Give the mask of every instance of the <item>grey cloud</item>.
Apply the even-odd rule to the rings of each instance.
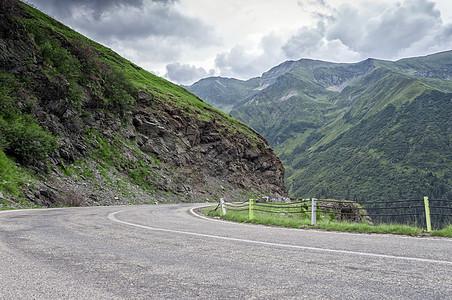
[[[113,39],[132,41],[154,36],[165,38],[177,37],[181,42],[199,43],[212,43],[217,41],[211,28],[197,19],[186,16],[173,8],[173,4],[179,0],[97,0],[93,1],[87,0],[31,0],[31,2],[51,15],[55,14],[55,17],[92,38],[103,43],[109,43]]]
[[[441,25],[441,21],[440,12],[434,9],[434,4],[425,0],[413,0],[411,1],[406,1],[400,6],[394,6],[384,12],[378,20],[373,21],[367,23],[366,30],[367,34],[362,45],[357,50],[361,51],[370,55],[385,57],[392,57],[398,53],[401,49],[408,48],[414,43],[429,35],[434,34],[438,25]]]
[[[95,1],[87,0],[28,0],[38,5],[47,4],[49,12],[43,8],[44,13],[54,12],[59,14],[56,18],[92,39],[114,49],[127,58],[149,69],[154,68],[156,64],[162,63],[166,64],[179,59],[186,52],[217,44],[220,40],[216,35],[212,27],[195,18],[184,15],[173,6],[178,0],[99,0]]]
[[[181,40],[176,37],[170,37],[164,38],[156,36],[153,36],[141,39],[130,42],[125,42],[120,39],[115,39],[110,42],[106,43],[107,46],[113,49],[125,57],[135,62],[145,63],[147,67],[152,68],[149,62],[158,63],[164,63],[164,65],[172,61],[180,59],[187,50],[193,50],[191,46],[181,42]]]
[[[287,57],[294,59],[300,58],[300,55],[305,55],[316,49],[318,49],[321,44],[324,34],[323,26],[319,25],[318,27],[314,28],[304,27],[300,28],[296,34],[289,38],[285,44],[282,48],[285,53]]]
[[[93,1],[89,0],[27,0],[31,3],[35,5],[49,14],[54,16],[58,18],[65,18],[69,17],[72,13],[74,9],[84,7],[82,8],[90,12],[94,18],[100,18],[103,12],[113,7],[118,8],[126,6],[142,7],[143,3],[143,0],[96,0]]]
[[[194,44],[199,44],[210,43],[216,39],[211,28],[195,18],[187,17],[172,9],[160,4],[151,4],[138,11],[134,9],[120,11],[122,12],[112,11],[106,12],[101,19],[90,22],[87,20],[81,22],[74,20],[79,28],[86,32],[92,33],[96,39],[108,40],[114,38],[124,40],[133,40],[142,39],[151,36],[159,36],[166,39],[172,37],[178,37],[180,42],[188,41]]]
[[[231,50],[217,54],[215,61],[216,67],[220,69],[222,76],[239,77],[243,77],[248,78],[252,76],[255,76],[259,69],[253,62],[253,56],[247,55],[245,46],[234,46]]]
[[[165,76],[166,78],[179,84],[191,84],[196,81],[204,77],[211,76],[215,75],[213,69],[208,72],[203,68],[187,64],[173,63],[167,65],[166,68],[167,72]]]
[[[144,4],[144,0],[27,0],[31,3],[53,15],[60,17],[66,17],[71,15],[74,9],[82,7],[86,10],[90,11],[94,18],[98,18],[106,11],[113,8],[119,9],[123,7],[135,7],[142,8]],[[165,4],[171,4],[179,0],[151,0],[151,2],[157,2]]]
[[[400,50],[404,49],[428,35],[432,34],[441,23],[440,12],[434,8],[435,4],[427,0],[406,0],[406,1],[388,6],[372,7],[360,7],[360,11],[348,5],[341,6],[333,18],[330,18],[326,35],[328,40],[338,39],[353,50],[359,52],[364,56],[368,56],[384,58],[392,58],[396,57]]]
[[[316,11],[317,10],[320,8],[321,9],[332,9],[332,7],[324,0],[298,0],[297,3],[297,5],[303,9],[307,9]]]
[[[450,24],[448,25],[443,27],[437,37],[440,43],[443,44],[451,44],[452,38],[452,24]],[[452,45],[451,46],[452,48]]]
[[[352,46],[356,45],[355,49],[359,44],[363,36],[365,36],[365,25],[368,20],[369,16],[363,13],[355,7],[348,5],[344,5],[332,15],[327,18],[326,17],[327,29],[325,32],[325,37],[329,40],[333,40],[338,39],[344,43],[344,44]]]
[[[279,36],[275,34],[270,34],[263,37],[258,45],[261,52],[259,55],[248,51],[248,48],[242,45],[237,45],[228,51],[217,54],[215,61],[216,67],[220,70],[221,76],[235,77],[243,79],[248,79],[248,78],[260,75],[266,70],[278,64],[286,58],[281,49],[283,42]]]
[[[316,27],[303,27],[285,43],[283,49],[288,57],[295,58],[301,55],[310,55],[324,52],[324,50],[336,47],[342,52],[344,56],[356,57],[357,52],[362,58],[373,57],[388,59],[398,59],[402,53],[410,53],[409,49],[415,47],[420,51],[423,46],[425,52],[429,47],[426,41],[433,41],[430,37],[435,36],[437,41],[444,40],[445,47],[451,43],[446,41],[449,36],[446,27],[442,23],[440,12],[435,8],[435,4],[428,0],[406,0],[401,2],[385,5],[369,2],[357,7],[349,4],[344,4],[337,8],[318,15],[319,21]],[[417,52],[415,54],[427,54]]]
[[[264,36],[261,40],[259,46],[264,52],[266,56],[276,56],[280,55],[281,46],[283,42],[281,38],[276,34],[271,34]]]
[[[326,0],[300,0],[296,2],[299,7],[300,7],[302,11],[309,12],[312,17],[317,18],[321,20],[330,15],[335,11],[334,7],[329,4]]]
[[[421,39],[411,44],[409,48],[404,48],[399,51],[401,57],[417,56],[422,55],[449,50],[452,49],[452,24],[447,24],[449,25],[439,26],[436,30],[431,32],[431,34],[425,36]]]

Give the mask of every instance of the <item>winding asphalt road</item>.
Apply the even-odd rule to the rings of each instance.
[[[191,209],[202,204],[100,207],[10,211],[0,212],[0,299],[302,299],[452,299],[452,239],[438,238],[420,238],[388,235],[337,233],[312,230],[302,230],[233,223],[202,218],[193,214]]]

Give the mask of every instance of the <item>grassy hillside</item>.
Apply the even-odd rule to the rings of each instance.
[[[106,86],[102,87],[109,92],[102,97],[104,101],[111,102],[105,105],[115,108],[117,112],[123,113],[133,105],[133,99],[138,91],[145,91],[157,98],[188,111],[192,115],[201,119],[215,118],[223,122],[227,122],[231,129],[245,132],[252,137],[256,137],[254,131],[226,114],[204,102],[199,98],[185,89],[151,73],[123,58],[111,50],[79,34],[66,26],[35,9],[27,5],[20,3],[21,7],[30,14],[21,19],[36,45],[41,51],[44,60],[55,73],[65,76],[69,83],[70,94],[75,105],[82,106],[83,96],[77,93],[77,88],[86,83],[86,76],[91,75],[99,76],[106,81]]]
[[[109,49],[81,35],[37,10],[19,1],[3,0],[0,4],[0,173],[0,207],[39,205],[50,206],[65,204],[153,203],[157,201],[194,201],[228,194],[251,193],[285,193],[282,181],[278,183],[278,176],[284,176],[282,166],[265,141],[258,133],[241,122],[214,108],[183,88],[147,72]],[[272,179],[268,173],[268,161],[273,161],[272,169],[276,174]],[[251,169],[256,171],[249,175]]]
[[[313,195],[326,195],[333,192],[341,197],[348,199],[395,199],[417,197],[425,194],[435,198],[450,197],[451,160],[450,136],[444,134],[450,125],[451,95],[433,91],[427,91],[398,109],[392,104],[374,115],[359,122],[359,126],[353,126],[328,143],[306,153],[295,161],[293,165],[294,173],[288,178],[295,192],[304,193],[308,190]]]

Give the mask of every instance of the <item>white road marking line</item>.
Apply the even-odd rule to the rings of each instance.
[[[360,252],[323,248],[284,244],[260,241],[236,238],[227,237],[214,235],[183,231],[160,228],[151,227],[128,222],[117,219],[115,216],[117,214],[126,211],[124,210],[120,211],[114,212],[108,215],[108,219],[112,221],[126,225],[135,227],[154,231],[167,232],[187,235],[217,239],[222,240],[234,241],[246,243],[270,246],[288,248],[325,252],[345,254],[392,259],[421,262],[452,265],[452,261],[447,261],[409,257],[388,255],[372,253]]]

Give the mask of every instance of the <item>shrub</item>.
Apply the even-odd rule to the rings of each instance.
[[[104,86],[105,90],[104,95],[108,100],[110,107],[123,116],[126,111],[132,107],[136,90],[130,80],[127,79],[121,71],[113,68],[109,67],[102,74],[105,82]]]
[[[15,94],[15,89],[20,87],[15,83],[14,76],[0,71],[0,150],[2,150],[7,154],[15,157],[22,162],[30,162],[46,158],[48,154],[55,150],[57,146],[56,138],[52,135],[43,130],[43,128],[36,123],[32,115],[22,113],[19,108],[15,107],[14,104],[17,100]]]
[[[20,187],[24,185],[27,175],[23,170],[17,167],[15,163],[12,159],[8,158],[4,152],[0,150],[0,190],[16,197],[20,192]]]
[[[35,123],[31,115],[25,114],[27,115],[20,115],[9,123],[5,129],[3,134],[5,135],[7,143],[5,150],[8,154],[12,155],[23,162],[30,162],[45,159],[49,153],[55,150],[57,145],[55,137],[42,129],[42,127]]]
[[[94,99],[99,98],[103,100],[96,103],[96,107],[107,108],[123,117],[126,111],[131,108],[137,95],[137,90],[131,81],[120,68],[114,67],[104,60],[93,47],[80,40],[74,39],[71,42],[71,51],[77,58],[80,63],[80,68],[83,72],[85,78],[81,78],[87,82],[92,81],[101,83],[101,91],[93,88],[91,83],[91,92]]]

